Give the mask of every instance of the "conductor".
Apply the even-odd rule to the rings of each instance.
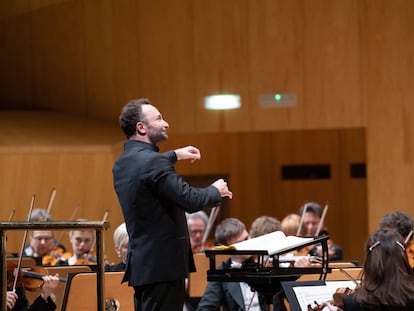
[[[147,99],[136,99],[127,103],[123,108],[119,118],[120,126],[127,138],[123,153],[116,161],[113,167],[113,175],[114,187],[121,206],[129,237],[129,243],[125,274],[123,280],[129,282],[129,286],[133,286],[135,311],[159,310],[164,311],[182,311],[185,294],[185,279],[195,268],[191,250],[185,212],[193,213],[203,209],[220,205],[223,197],[233,198],[223,178],[204,188],[196,188],[189,185],[176,173],[174,165],[177,160],[189,159],[191,163],[201,158],[198,148],[189,146],[160,154],[158,144],[168,138],[167,131],[169,125],[155,106]]]

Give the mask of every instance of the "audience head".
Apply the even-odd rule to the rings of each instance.
[[[295,236],[297,235],[297,231],[300,223],[300,215],[296,214],[289,214],[282,219],[281,224],[281,229],[285,234],[287,236]]]
[[[188,213],[186,214],[190,239],[191,246],[194,251],[200,251],[204,248],[202,244],[204,235],[208,221],[208,215],[203,211],[199,211],[191,214]]]
[[[115,230],[113,236],[115,248],[115,250],[119,258],[121,258],[122,262],[126,263],[126,259],[128,250],[129,237],[127,231],[125,223],[121,223]]]
[[[281,229],[281,224],[279,220],[273,217],[269,216],[261,216],[257,218],[253,221],[253,222],[250,229],[250,237],[253,238],[267,234],[273,232],[282,230]]]
[[[303,236],[308,237],[315,237],[321,220],[322,213],[322,209],[320,205],[318,203],[314,202],[308,202],[303,205],[300,210],[300,214],[303,220],[302,222],[302,226]]]
[[[384,215],[380,222],[380,229],[386,229],[395,230],[398,232],[405,238],[409,235],[410,235],[411,230],[413,230],[414,224],[412,219],[408,214],[398,211],[394,211]]]
[[[414,291],[414,280],[413,271],[409,264],[404,245],[404,239],[396,230],[380,230],[375,232],[370,236],[365,245],[364,275],[361,288],[356,293],[356,300],[365,305],[386,307],[386,306],[398,304],[403,305],[412,300],[412,295]]]
[[[33,222],[40,221],[52,221],[52,217],[47,211],[47,210],[40,208],[35,208],[37,209],[33,209],[28,220]]]

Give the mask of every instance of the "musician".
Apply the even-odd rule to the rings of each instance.
[[[113,237],[115,248],[115,250],[120,260],[117,264],[113,265],[106,264],[105,267],[105,271],[125,271],[127,256],[128,247],[129,239],[125,223],[122,223],[116,228],[114,232]]]
[[[404,245],[404,239],[396,230],[379,230],[371,235],[365,244],[365,258],[363,267],[364,271],[361,286],[354,291],[356,292],[343,298],[343,311],[350,311],[414,310],[414,278],[413,271],[409,264]],[[330,310],[341,310],[330,305]]]
[[[323,227],[322,212],[322,206],[315,202],[308,202],[303,205],[300,210],[300,214],[302,218],[302,226],[303,230],[302,235],[304,237],[310,237],[325,236],[329,235],[328,230]],[[332,242],[332,240],[328,240],[328,256],[330,261],[334,261],[343,260],[343,251],[341,246]],[[321,245],[314,245],[307,253],[313,256],[322,256],[322,249]],[[318,232],[318,228],[322,228],[319,233]]]
[[[254,220],[250,228],[250,238],[254,238],[270,233],[277,231],[281,231],[282,228],[281,223],[278,219],[270,216],[260,216]],[[307,257],[309,256],[295,256],[292,262],[286,264],[281,264],[282,267],[287,267],[291,266],[300,267],[310,267],[311,263]],[[295,255],[294,253],[283,254],[282,258],[283,257],[291,257]]]
[[[208,221],[208,215],[203,211],[199,211],[195,213],[186,213],[187,222],[190,239],[190,242],[193,253],[203,252],[205,249],[211,248],[206,244],[203,245],[203,239]]]
[[[396,211],[385,214],[380,221],[379,225],[380,229],[390,229],[395,230],[401,234],[405,239],[409,236],[414,227],[414,223],[411,217],[407,214],[400,211]],[[413,236],[411,235],[408,240],[412,240]]]
[[[43,257],[47,256],[53,251],[54,251],[56,247],[55,242],[53,231],[43,231],[29,231],[29,244],[26,245],[23,250],[23,257],[31,257],[35,259],[37,265],[43,265]]]
[[[26,297],[24,288],[20,286],[16,287],[15,291],[8,290],[6,294],[6,302],[8,310],[13,311],[53,311],[56,309],[55,298],[53,292],[59,284],[59,277],[57,273],[55,276],[44,276],[43,278],[44,282],[41,288],[41,293],[34,301],[30,306]]]
[[[205,291],[197,307],[197,311],[203,311],[207,310],[212,311],[226,310],[239,311],[263,311],[267,310],[265,298],[261,294],[256,291],[252,290],[248,284],[243,282],[213,282],[209,281]],[[249,239],[249,235],[244,224],[238,218],[227,218],[217,225],[215,233],[216,244],[226,246]],[[240,268],[248,264],[254,260],[251,255],[231,255],[230,258],[222,263],[221,268],[229,269],[233,267]],[[275,308],[274,310],[279,310]]]
[[[29,218],[29,221],[33,222],[50,221],[48,222],[53,221],[53,219],[51,215],[46,209],[40,208],[36,208],[32,210],[32,211]],[[55,249],[59,249],[62,252],[66,252],[66,247],[54,238]]]
[[[413,235],[414,223],[412,218],[407,214],[399,211],[395,211],[384,215],[380,222],[380,229],[390,229],[395,230],[403,236],[405,240],[405,245],[408,258],[410,264],[414,269],[414,250]]]
[[[72,253],[68,255],[61,256],[59,260],[56,264],[56,266],[87,265],[96,265],[96,255],[93,249],[95,245],[95,230],[74,230],[69,232],[69,237],[72,247]]]
[[[297,214],[291,213],[284,217],[281,222],[281,231],[283,231],[284,232],[286,236],[296,236],[299,226],[301,217]]]

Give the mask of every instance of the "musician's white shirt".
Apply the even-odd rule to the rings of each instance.
[[[256,291],[252,291],[251,287],[246,283],[242,282],[239,283],[244,301],[246,311],[261,311],[260,305],[257,292]],[[237,262],[233,260],[232,260],[231,264],[231,268],[240,268],[242,267],[242,263]]]
[[[240,281],[240,285],[243,297],[244,298],[245,308],[246,311],[261,311],[260,305],[257,292],[256,291],[252,291],[251,287],[246,283]]]

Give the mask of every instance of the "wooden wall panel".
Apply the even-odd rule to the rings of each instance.
[[[369,185],[368,190],[369,205],[368,216],[370,230],[375,230],[381,216],[390,210],[402,210],[413,216],[413,193],[411,188],[414,174],[412,148],[414,142],[413,115],[413,108],[414,64],[413,60],[414,42],[414,29],[412,24],[414,8],[414,2],[400,0],[393,2],[392,7],[388,1],[363,1],[361,8],[361,45],[363,53],[361,63],[362,73],[365,78],[362,96],[367,108],[367,156]]]
[[[83,91],[85,86],[84,71],[84,52],[83,39],[84,35],[83,20],[83,5],[81,1],[67,1],[53,5],[42,7],[33,11],[31,15],[31,44],[32,82],[33,86],[32,93],[32,100],[38,109],[52,109],[62,112],[80,113],[84,115],[85,111]]]
[[[246,0],[218,1],[203,0],[194,2],[194,27],[193,31],[194,41],[194,62],[195,96],[194,100],[197,107],[195,117],[197,132],[232,132],[240,130],[247,130],[251,128],[248,91],[250,79],[248,69],[249,65],[248,42],[248,17],[247,13],[248,7]],[[224,93],[239,94],[242,98],[242,109],[226,111],[208,111],[204,109],[203,102],[205,96]]]
[[[363,115],[361,109],[360,90],[359,47],[358,0],[338,1],[321,0],[319,1],[304,1],[305,23],[304,38],[305,42],[303,51],[305,58],[304,64],[305,86],[305,94],[302,104],[313,109],[306,109],[305,116],[305,122],[302,127],[318,128],[359,127],[363,125]]]
[[[174,131],[181,132],[192,132],[196,126],[195,112],[196,106],[194,94],[194,81],[192,46],[193,42],[192,17],[192,0],[157,1],[139,1],[138,16],[138,27],[136,31],[137,40],[139,40],[139,52],[140,92],[137,97],[147,97],[160,108],[166,120],[174,125]]]
[[[8,15],[0,18],[0,73],[1,77],[0,90],[1,97],[0,108],[24,108],[29,109],[36,106],[31,100],[32,83],[31,76],[32,72],[31,55],[31,39],[30,14],[24,12],[28,11],[28,1],[0,1],[0,14]]]
[[[115,101],[115,97],[117,93],[116,72],[114,68],[114,62],[115,58],[114,51],[117,47],[114,44],[113,39],[116,29],[113,21],[112,8],[112,1],[108,0],[83,1],[83,10],[80,12],[83,25],[83,31],[82,36],[84,47],[85,69],[85,100],[87,104],[83,106],[87,115],[95,115],[95,117],[101,118],[110,111],[113,112],[116,106],[110,108]],[[103,110],[102,107],[108,107]]]
[[[304,114],[306,110],[304,88],[304,9],[303,1],[299,0],[291,1],[250,1],[249,20],[250,27],[248,32],[249,38],[249,79],[250,91],[248,100],[249,109],[252,115],[253,130],[271,130],[276,126],[281,129],[292,128],[300,128],[304,123]],[[298,101],[296,107],[287,107],[281,108],[265,107],[260,104],[260,94],[296,93]]]

